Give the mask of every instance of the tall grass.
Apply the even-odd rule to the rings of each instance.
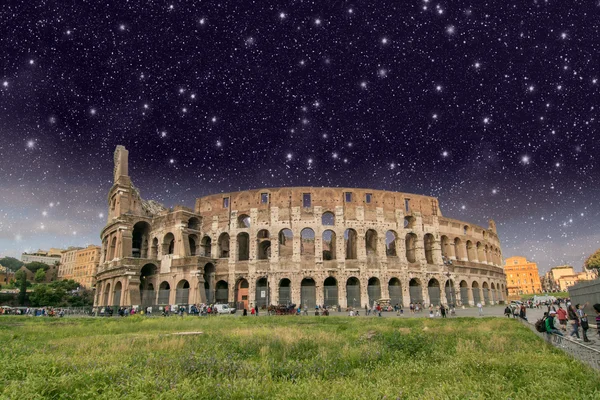
[[[547,345],[517,321],[497,318],[481,319],[464,318],[443,320],[333,317],[215,318],[174,317],[149,319],[137,316],[119,319],[54,319],[7,317],[0,319],[0,394],[7,399],[29,399],[42,398],[65,399],[125,398],[140,399],[312,399],[506,399],[573,398],[571,388],[577,387],[577,399],[600,399],[600,377],[596,372]],[[168,334],[183,331],[203,331],[200,336],[177,336]]]

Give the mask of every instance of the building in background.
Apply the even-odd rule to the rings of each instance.
[[[73,279],[73,275],[76,263],[76,256],[78,251],[82,249],[81,247],[70,247],[61,253],[61,257],[60,264],[58,272],[58,279],[61,280],[67,279],[65,280]]]
[[[10,281],[14,279],[14,272],[9,269],[8,268],[1,265],[0,266],[0,285],[5,285],[9,283],[10,283]]]
[[[73,279],[87,289],[91,289],[95,282],[95,276],[100,259],[101,246],[89,245],[86,248],[77,250],[75,260],[75,265],[73,270],[72,277],[67,279]]]
[[[510,296],[516,296],[524,294],[542,293],[542,286],[540,280],[538,268],[535,262],[528,261],[525,257],[515,256],[506,259],[504,269],[506,274],[508,294]]]
[[[572,266],[568,265],[561,266],[558,266],[553,268],[546,274],[549,285],[553,290],[551,291],[567,291],[568,287],[572,286],[581,281],[597,279],[597,273],[593,271],[587,270],[586,271],[584,266],[582,272],[576,272]]]
[[[33,262],[40,262],[52,266],[54,266],[56,262],[60,262],[62,253],[64,250],[60,249],[52,248],[48,251],[44,250],[39,250],[33,253],[22,253],[21,257],[21,261],[26,264]]]

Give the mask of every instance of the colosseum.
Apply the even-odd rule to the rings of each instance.
[[[487,229],[470,223],[443,217],[435,197],[368,189],[299,187],[261,189],[211,195],[197,199],[194,209],[179,206],[169,209],[156,202],[143,200],[128,175],[128,151],[121,145],[115,151],[114,183],[108,195],[108,222],[101,232],[102,252],[97,274],[95,306],[153,306],[210,303],[227,303],[240,309],[255,306],[298,304],[312,308],[316,305],[348,307],[363,307],[379,300],[406,306],[410,303],[471,305],[501,303],[505,300],[506,278],[502,265],[501,248],[494,221],[490,221]]]

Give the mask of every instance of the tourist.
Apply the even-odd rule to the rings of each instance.
[[[414,314],[414,304],[412,303],[410,303],[409,307],[411,315],[412,314]]]
[[[555,320],[556,312],[552,310],[548,313],[548,314],[545,320],[545,324],[546,332],[549,334],[555,334],[563,337],[563,333],[559,331],[561,330],[556,329]]]
[[[483,310],[481,302],[478,302],[477,305],[479,316],[483,316],[484,314],[483,315]]]
[[[600,303],[597,303],[593,305],[594,311],[595,309],[596,315],[595,320],[597,328],[597,333],[600,338]]]
[[[587,331],[589,328],[588,320],[587,319],[587,315],[584,311],[584,308],[589,304],[587,303],[581,307],[578,303],[575,307],[576,307],[577,315],[579,318],[579,323],[582,329],[582,334],[584,343],[585,342],[590,342],[590,341],[587,336]]]
[[[432,310],[431,306],[429,312],[429,317],[432,318],[434,318],[433,308]]]
[[[557,317],[559,321],[560,327],[563,331],[567,331],[567,312],[559,304],[559,307],[557,311],[556,310]]]
[[[446,307],[445,309],[444,305],[440,305],[440,311],[442,318],[446,318]]]
[[[504,313],[509,319],[512,312],[511,308],[507,305],[504,311]]]
[[[569,320],[571,321],[572,326],[572,330],[569,336],[571,337],[576,336],[576,340],[581,340],[579,334],[579,318],[577,312],[577,311],[574,306],[570,304],[567,311],[568,313]]]
[[[521,305],[520,309],[520,313],[519,314],[521,319],[527,321],[526,313],[526,309],[525,305]]]

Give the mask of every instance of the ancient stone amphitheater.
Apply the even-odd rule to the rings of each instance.
[[[313,309],[314,305],[361,307],[379,300],[407,306],[411,303],[472,305],[477,303],[494,304],[505,300],[506,279],[502,266],[501,249],[494,222],[490,220],[488,228],[441,216],[437,198],[412,194],[367,189],[302,187],[261,189],[199,197],[194,209],[178,206],[170,210],[155,202],[143,200],[128,176],[128,151],[119,145],[115,153],[114,184],[108,195],[108,222],[101,232],[102,254],[97,276],[95,304],[117,306],[132,305],[149,306],[209,303],[228,303],[239,308],[253,306],[301,304]]]

